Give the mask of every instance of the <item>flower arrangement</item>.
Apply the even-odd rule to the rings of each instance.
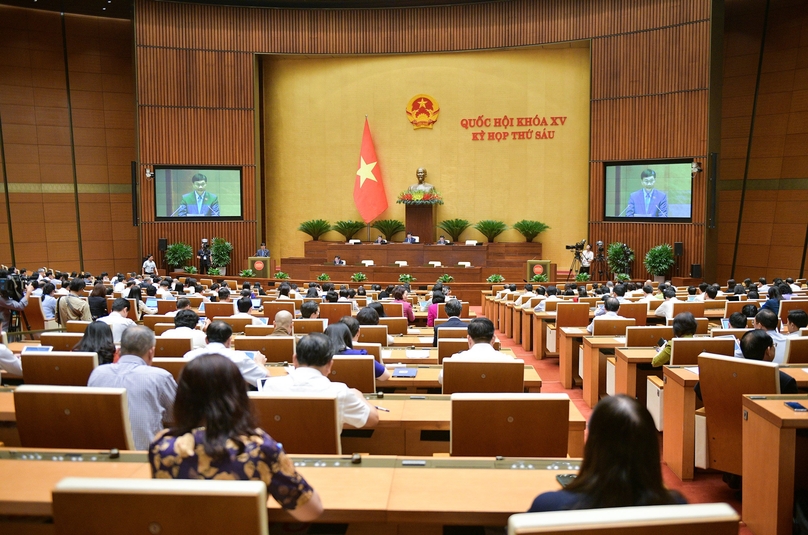
[[[400,274],[398,280],[399,282],[406,283],[411,283],[416,280],[418,280],[416,278],[409,274]]]
[[[400,193],[396,202],[400,204],[413,205],[440,205],[444,204],[442,197],[437,190],[433,189],[430,192],[406,190]]]
[[[290,278],[289,274],[285,272],[281,271],[277,271],[274,275],[274,278],[278,280],[285,280]]]
[[[491,283],[500,283],[505,281],[504,277],[502,275],[498,274],[491,274],[486,280],[486,282]]]
[[[323,273],[319,275],[315,278],[319,281],[329,281],[332,279],[331,278],[327,273]]]
[[[576,276],[575,280],[578,282],[586,282],[592,279],[589,273],[583,272],[579,272]]]
[[[547,274],[541,273],[543,274],[537,274],[532,276],[530,280],[532,281],[530,282],[548,282],[549,278]]]
[[[367,276],[364,273],[360,272],[355,272],[351,277],[351,281],[356,282],[362,282],[367,280]]]

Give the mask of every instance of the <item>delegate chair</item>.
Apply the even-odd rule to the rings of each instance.
[[[201,305],[202,304],[204,299],[202,296],[197,295],[195,296],[185,296],[189,301],[193,309],[198,309]],[[206,307],[208,303],[206,303]]]
[[[385,317],[379,318],[379,325],[385,325],[388,329],[388,334],[395,336],[398,335],[407,335],[408,323],[407,319],[403,317]]]
[[[234,339],[234,349],[241,351],[258,351],[265,355],[267,362],[292,362],[295,349],[295,336],[265,336],[263,337],[239,337]]]
[[[235,280],[224,280],[223,282],[231,291],[235,291],[239,289],[238,282]]]
[[[176,299],[158,299],[157,304],[157,313],[160,315],[165,315],[169,313],[177,310],[177,303]]]
[[[626,336],[627,328],[630,327],[635,326],[635,321],[632,317],[628,319],[602,319],[594,320],[593,327],[593,336]]]
[[[44,346],[52,346],[54,351],[71,351],[80,342],[83,337],[83,333],[61,332],[43,332],[40,336],[40,343]]]
[[[346,384],[350,388],[354,388],[363,393],[376,393],[374,362],[374,355],[353,355],[347,356],[335,355],[332,359],[332,365],[329,379],[333,382],[341,382]]]
[[[374,359],[380,363],[382,363],[382,344],[377,343],[373,343],[353,342],[353,348],[357,350],[364,349],[370,355],[374,357]]]
[[[382,301],[383,308],[386,316],[389,317],[404,317],[403,304],[390,301]]]
[[[461,311],[460,318],[470,318],[470,303],[465,301],[461,301],[462,308]],[[437,312],[437,318],[443,319],[447,319],[448,317],[445,311],[445,303],[438,303]]]
[[[624,318],[631,318],[635,319],[635,326],[646,326],[647,317],[649,312],[648,302],[645,302],[632,303],[626,302],[621,303],[617,313]]]
[[[189,361],[185,359],[181,358],[154,357],[152,363],[153,367],[161,368],[171,373],[175,380],[178,381],[181,372],[184,367]]]
[[[155,336],[160,336],[167,331],[175,328],[175,323],[156,323],[153,328]]]
[[[307,334],[316,332],[320,333],[324,332],[325,328],[324,321],[318,318],[313,319],[309,318],[307,319],[299,318],[293,320],[293,326],[295,334]]]
[[[264,308],[263,312],[264,316],[268,318],[270,323],[274,324],[274,319],[277,313],[282,310],[288,311],[294,318],[295,314],[295,306],[294,301],[288,300],[276,301],[266,302],[262,303]]]
[[[473,360],[456,360],[450,357],[443,361],[443,380],[442,393],[446,394],[475,392],[480,393],[524,393],[524,362],[520,359],[513,359],[513,362],[498,360],[486,360],[481,358]]]
[[[781,300],[779,306],[779,317],[782,325],[786,325],[788,321],[787,317],[790,311],[795,310],[802,310],[808,312],[808,301],[802,300]]]
[[[796,338],[786,338],[786,345],[784,363],[791,364],[808,364],[808,337],[800,337]]]
[[[696,335],[707,335],[709,331],[709,319],[702,317],[697,317],[695,318],[697,326]],[[673,325],[674,318],[666,318],[666,325]]]
[[[679,365],[694,366],[698,364],[698,358],[701,353],[710,353],[729,356],[733,356],[735,349],[735,340],[726,338],[693,337],[695,338],[675,338],[670,341],[671,347],[671,365]]]
[[[166,315],[145,315],[142,324],[150,329],[154,330],[156,323],[174,323],[174,317]]]
[[[387,346],[388,329],[386,325],[362,325],[359,329],[359,336],[358,341],[365,343],[378,343],[383,346]]]
[[[91,372],[98,366],[98,355],[94,352],[71,352],[53,351],[49,352],[34,352],[21,354],[24,384],[45,385],[78,386],[87,386]]]
[[[706,467],[742,476],[742,427],[743,417],[742,396],[746,394],[758,394],[763,395],[780,393],[779,372],[778,365],[771,363],[704,353],[698,357],[700,387],[704,404],[704,409],[696,412],[696,457],[706,456]],[[700,443],[704,449],[699,448]]]
[[[53,512],[55,532],[61,535],[83,535],[102,532],[107,535],[125,535],[137,527],[142,527],[144,532],[189,535],[201,533],[237,533],[241,535],[268,535],[266,484],[257,481],[74,478],[61,479],[53,490]],[[194,510],[193,515],[176,514],[181,510]]]
[[[692,301],[694,302],[680,301],[675,301],[673,307],[672,317],[674,317],[678,314],[684,312],[690,312],[697,318],[704,317],[704,313],[705,307],[704,302]]]
[[[743,337],[744,334],[750,330],[749,328],[735,329],[736,328],[720,329],[716,328],[711,331],[711,337],[729,336],[733,336],[739,340]]]
[[[156,336],[155,357],[181,358],[192,349],[193,341],[191,338],[165,338]]]
[[[443,327],[437,330],[439,340],[445,338],[460,338],[467,337],[467,328],[463,327]]]
[[[352,307],[351,303],[341,302],[343,303],[322,303],[319,307],[319,317],[328,320],[329,325],[336,323],[344,316],[350,316],[352,313]]]
[[[236,312],[233,301],[226,301],[220,302],[205,303],[205,317],[211,318],[222,319],[222,317],[232,316]]]
[[[540,513],[524,513],[512,515],[508,522],[508,535],[569,535],[583,533],[590,535],[670,535],[682,533],[690,535],[737,535],[740,518],[733,508],[724,502],[705,504],[666,505],[592,509],[586,510],[544,512]]]
[[[244,332],[245,336],[267,336],[271,334],[274,330],[274,326],[268,325],[246,325]]]
[[[309,394],[303,395],[289,394],[280,396],[257,392],[248,393],[255,411],[258,425],[278,442],[283,444],[285,453],[302,454],[341,454],[340,431],[337,427],[337,400],[335,396]]]
[[[45,320],[44,311],[42,304],[41,298],[35,297],[31,297],[23,311],[23,320],[24,329],[30,331],[42,331],[46,329],[57,328],[58,324],[53,320]],[[32,333],[30,338],[35,339]]]
[[[456,393],[451,395],[450,451],[452,456],[521,457],[567,457],[568,446],[569,410],[570,399],[566,394],[530,394],[522,393],[512,394],[494,393],[484,394]]]
[[[87,326],[93,322],[89,321],[73,320],[69,320],[66,325],[66,331],[70,333],[82,333],[86,332]]]
[[[100,388],[64,386],[23,385],[14,390],[14,399],[18,431],[22,447],[108,450],[115,448],[122,450],[134,450],[126,391],[122,388]]]
[[[642,327],[630,326],[626,328],[626,347],[657,347],[660,339],[669,340],[673,338],[672,326],[648,326]]]
[[[467,337],[462,338],[440,338],[438,341],[438,363],[441,364],[445,358],[450,357],[458,353],[469,349],[469,345]]]
[[[221,321],[230,325],[232,330],[234,334],[244,333],[246,326],[254,324],[251,317],[218,317],[212,317],[212,321]]]

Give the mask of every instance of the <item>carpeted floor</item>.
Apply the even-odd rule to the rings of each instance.
[[[731,490],[723,481],[720,473],[698,470],[693,481],[683,482],[662,462],[662,472],[665,483],[668,487],[676,490],[683,494],[690,503],[702,503],[725,502],[730,504],[740,515],[741,511],[740,491]],[[497,332],[499,338],[503,348],[511,348],[517,357],[534,366],[542,380],[542,392],[553,393],[567,393],[575,405],[587,419],[593,410],[585,404],[582,398],[583,392],[579,387],[570,390],[564,389],[560,382],[558,362],[558,358],[552,358],[537,360],[531,352],[524,351],[521,346]],[[752,535],[751,531],[741,523],[740,535]],[[476,314],[482,315],[481,307],[471,307]],[[660,450],[662,446],[662,436],[660,432]]]

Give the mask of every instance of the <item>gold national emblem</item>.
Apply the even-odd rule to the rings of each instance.
[[[440,109],[438,103],[433,97],[423,94],[418,94],[410,99],[406,108],[406,112],[408,119],[413,125],[414,129],[423,128],[432,128],[434,124],[438,119]]]

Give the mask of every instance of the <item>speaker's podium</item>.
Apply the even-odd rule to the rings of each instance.
[[[252,269],[256,273],[256,277],[265,278],[270,278],[274,272],[274,260],[269,257],[248,257],[248,263],[249,269]]]
[[[533,276],[542,274],[547,275],[549,281],[556,281],[556,264],[554,264],[549,260],[528,260],[526,264],[526,273],[525,280],[530,281]]]

